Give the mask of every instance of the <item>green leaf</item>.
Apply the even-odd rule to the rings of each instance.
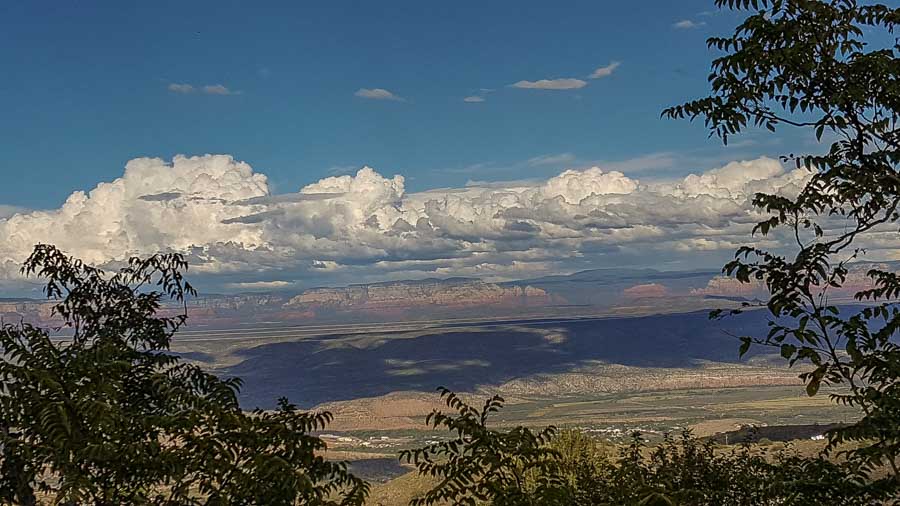
[[[795,354],[797,350],[796,346],[789,344],[781,344],[781,356],[785,359],[789,359]]]
[[[751,345],[751,337],[741,337],[740,339],[742,343],[739,349],[739,357],[742,357],[748,352]]]
[[[807,395],[811,397],[816,395],[818,391],[820,386],[821,380],[814,378],[807,383],[806,387],[806,391]]]

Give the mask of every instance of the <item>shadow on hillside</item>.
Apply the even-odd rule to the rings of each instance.
[[[245,407],[272,407],[279,396],[287,396],[292,402],[307,407],[323,402],[380,395],[399,390],[433,391],[439,384],[458,391],[468,391],[481,384],[498,384],[512,379],[540,373],[563,373],[591,360],[642,367],[693,367],[699,359],[728,362],[738,360],[737,340],[725,333],[758,335],[765,331],[764,314],[759,310],[720,322],[710,322],[705,312],[585,321],[550,322],[522,325],[511,324],[482,331],[446,328],[416,338],[399,332],[394,340],[389,333],[380,333],[381,339],[365,348],[334,344],[349,337],[345,335],[322,336],[319,340],[268,344],[240,351],[242,362],[226,371],[226,375],[237,375],[245,380],[240,399]]]

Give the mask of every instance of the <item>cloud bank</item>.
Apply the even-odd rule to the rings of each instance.
[[[122,178],[98,184],[91,192],[74,192],[59,209],[21,212],[0,219],[0,279],[16,280],[16,271],[35,243],[49,242],[93,264],[108,265],[132,256],[172,250],[187,253],[193,273],[199,271],[227,288],[265,280],[270,287],[412,277],[476,275],[492,279],[507,279],[600,266],[675,263],[711,252],[723,258],[749,239],[750,228],[759,218],[748,203],[755,191],[797,193],[807,179],[804,170],[787,171],[778,161],[767,158],[737,162],[669,182],[645,182],[602,167],[565,171],[547,180],[489,184],[407,193],[403,175],[388,177],[366,166],[352,174],[325,178],[290,193],[272,195],[265,175],[225,154],[190,157],[176,156],[170,163],[153,157],[128,161]]]

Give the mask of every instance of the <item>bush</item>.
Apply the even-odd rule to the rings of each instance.
[[[180,255],[158,255],[145,259],[134,258],[113,276],[66,256],[52,246],[38,245],[22,270],[46,278],[46,294],[59,301],[54,310],[72,336],[68,343],[52,339],[47,331],[24,323],[0,328],[0,470],[0,503],[35,504],[40,493],[60,503],[108,505],[131,504],[363,504],[369,486],[348,473],[344,464],[327,462],[320,455],[326,444],[308,432],[323,428],[332,415],[301,413],[283,399],[277,412],[242,412],[236,396],[241,381],[216,377],[167,353],[171,339],[187,318],[184,313],[169,317],[158,314],[163,296],[181,301],[194,291],[181,275],[187,266]]]
[[[712,441],[702,442],[685,430],[678,439],[667,434],[662,443],[649,448],[639,433],[634,433],[631,442],[616,455],[609,448],[576,431],[557,432],[552,426],[537,432],[524,427],[515,427],[505,431],[488,427],[489,415],[502,407],[502,398],[489,398],[482,410],[473,408],[445,389],[441,389],[445,402],[456,413],[450,416],[436,410],[428,419],[433,428],[443,427],[455,433],[455,439],[402,453],[401,458],[414,463],[420,473],[441,480],[434,488],[410,504],[466,504],[527,505],[550,504],[593,505],[689,505],[698,506],[741,505],[857,505],[880,504],[893,496],[893,490],[854,474],[822,457],[806,458],[782,450],[771,455],[766,449],[747,445],[726,451],[717,451]]]
[[[767,251],[765,242],[740,248],[723,270],[741,282],[764,283],[770,294],[765,304],[771,318],[766,336],[742,336],[741,355],[754,345],[774,347],[788,363],[809,366],[798,376],[805,382],[808,395],[815,396],[822,385],[840,385],[848,392],[831,396],[837,402],[858,407],[863,415],[856,423],[827,431],[829,451],[853,442],[844,455],[863,473],[888,472],[886,487],[900,485],[900,348],[895,338],[900,325],[900,275],[877,264],[867,271],[869,288],[858,290],[848,280],[851,263],[863,255],[874,234],[894,234],[900,215],[900,85],[900,47],[895,34],[900,25],[900,9],[894,6],[849,0],[716,0],[716,5],[748,12],[730,36],[708,38],[707,45],[718,52],[708,77],[712,94],[662,111],[669,118],[702,119],[711,134],[725,142],[749,128],[799,128],[824,144],[817,152],[784,156],[783,160],[806,172],[806,182],[800,192],[757,193],[751,200],[762,216],[752,233],[777,237],[778,246]],[[836,306],[834,292],[843,288],[866,305],[862,309]]]
[[[507,432],[490,429],[487,424],[490,415],[503,407],[503,399],[497,395],[488,399],[480,410],[465,403],[455,394],[444,388],[440,388],[441,396],[455,414],[449,415],[437,410],[428,415],[426,423],[435,429],[442,427],[455,434],[454,439],[429,445],[423,448],[401,452],[400,459],[415,465],[420,474],[440,479],[439,483],[422,497],[411,501],[411,505],[453,504],[472,505],[486,502],[497,505],[560,505],[571,504],[571,490],[563,476],[559,452],[548,445],[556,430],[551,426],[536,433],[524,427],[517,427]]]

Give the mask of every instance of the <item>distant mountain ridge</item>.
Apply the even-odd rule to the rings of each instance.
[[[188,300],[190,325],[221,327],[257,321],[296,323],[386,321],[519,316],[556,316],[601,313],[643,313],[699,310],[747,301],[766,300],[765,288],[760,281],[744,285],[713,270],[669,271],[624,268],[587,270],[574,273],[503,282],[489,282],[476,278],[459,277],[390,281],[334,287],[315,287],[296,292],[281,291],[199,296]],[[23,320],[40,325],[52,326],[62,323],[51,315],[53,302],[34,299],[0,299],[0,318],[7,322]],[[873,266],[900,271],[900,262],[875,263],[863,262],[852,265],[843,291],[835,291],[834,295],[848,300],[853,291],[864,288],[871,283],[864,273]],[[170,304],[168,310],[177,311],[180,305]]]
[[[621,303],[624,297],[628,299],[626,291],[637,286],[658,285],[657,295],[672,296],[689,293],[691,289],[704,287],[720,273],[716,271],[661,271],[649,268],[637,269],[598,269],[581,271],[567,275],[557,275],[500,283],[504,286],[519,286],[526,285],[542,289],[549,293],[565,299],[571,305],[608,307]]]
[[[510,284],[527,283],[531,285],[536,285],[559,282],[608,282],[638,280],[643,282],[656,279],[674,279],[704,275],[711,277],[720,274],[717,270],[663,271],[650,268],[627,268],[623,269],[613,268],[604,268],[579,271],[568,275],[554,275],[507,282],[501,284]]]
[[[431,278],[422,280],[350,285],[346,287],[332,288],[312,288],[292,297],[285,306],[317,307],[324,306],[346,308],[352,307],[381,308],[433,305],[456,306],[467,306],[479,304],[514,304],[533,305],[550,302],[550,297],[544,290],[527,286],[502,286],[477,279],[463,278],[435,279]]]

